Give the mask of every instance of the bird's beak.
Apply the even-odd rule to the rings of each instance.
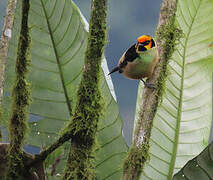
[[[120,70],[120,68],[118,66],[113,69],[111,71],[108,75],[109,75],[115,72]]]

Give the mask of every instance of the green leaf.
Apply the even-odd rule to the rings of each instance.
[[[180,0],[177,5],[176,22],[178,26],[183,32],[183,36],[177,44],[176,49],[168,65],[168,74],[165,85],[165,91],[162,98],[162,102],[158,108],[153,122],[153,126],[151,131],[150,146],[150,161],[146,163],[142,174],[141,179],[156,179],[161,180],[172,179],[172,175],[181,169],[186,162],[196,156],[205,148],[208,143],[212,118],[212,94],[211,90],[213,65],[213,52],[211,46],[213,39],[213,4],[208,0]],[[141,89],[138,94],[142,94]],[[139,102],[136,106],[140,106]]]
[[[187,163],[179,172],[174,175],[173,180],[191,179],[196,180],[206,180],[213,179],[213,143],[212,143],[207,147],[206,147],[198,156],[187,162]]]
[[[26,143],[36,147],[41,147],[50,145],[57,137],[59,132],[65,125],[70,118],[71,110],[73,111],[76,101],[76,94],[83,70],[84,58],[84,54],[87,44],[87,35],[85,19],[81,17],[80,12],[74,3],[70,0],[31,0],[31,5],[29,23],[30,21],[32,43],[31,52],[31,61],[29,73],[29,79],[32,89],[32,102],[29,108],[30,116],[29,122],[30,124],[30,133]],[[121,164],[127,150],[127,147],[122,136],[121,130],[122,126],[122,122],[117,104],[111,93],[113,89],[112,83],[110,78],[106,81],[104,77],[104,73],[102,73],[101,80],[101,88],[104,98],[106,107],[105,108],[106,113],[104,118],[101,120],[98,131],[98,146],[95,155],[95,161],[98,179],[103,179],[107,177],[110,179],[119,179],[121,172]],[[14,74],[14,64],[16,55],[17,39],[20,21],[20,1],[17,6],[16,16],[14,24],[13,35],[10,46],[6,71],[4,94],[4,116],[7,120],[9,116],[11,87],[13,82]],[[61,173],[67,157],[63,156],[56,173]],[[105,59],[103,62],[103,68],[106,74],[108,70]],[[67,144],[64,148],[66,155]]]

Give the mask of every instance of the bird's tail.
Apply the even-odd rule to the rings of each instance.
[[[120,70],[120,68],[118,66],[113,69],[111,71],[108,75],[109,75],[115,72]]]

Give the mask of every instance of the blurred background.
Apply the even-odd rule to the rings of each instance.
[[[7,1],[1,0],[0,1],[0,34],[1,34],[3,26],[3,18],[1,17],[4,17],[5,13],[5,9],[7,5]]]
[[[117,65],[118,61],[125,50],[127,50],[130,46],[136,42],[138,36],[145,34],[153,36],[155,33],[155,29],[158,23],[158,19],[162,0],[154,0],[150,1],[146,0],[111,0],[108,4],[108,44],[106,45],[105,54],[107,61],[109,69],[110,70]],[[137,94],[138,80],[133,80],[127,79],[120,74],[116,73],[111,75],[116,95],[122,118],[124,122],[123,125],[123,131],[127,144],[129,145],[131,141],[134,119],[136,100]],[[80,9],[82,13],[86,18],[89,22],[90,8],[91,0],[73,0],[77,5]]]
[[[154,0],[150,1],[146,0],[111,0],[108,4],[108,42],[106,46],[105,53],[109,69],[110,70],[117,65],[118,61],[123,53],[133,44],[135,43],[137,39],[140,35],[147,34],[153,36],[158,22],[159,13],[162,0]],[[111,75],[121,115],[124,121],[123,126],[123,132],[127,143],[130,144],[131,142],[133,126],[137,93],[138,81],[134,80],[127,79],[120,74],[116,73]],[[73,0],[80,9],[82,13],[86,18],[89,22],[90,8],[91,0]],[[5,0],[0,0],[0,16],[3,17],[5,13],[5,8],[7,4]],[[0,33],[1,33],[3,22],[0,22]]]
[[[108,4],[108,42],[106,46],[105,53],[109,69],[110,71],[115,65],[116,67],[118,61],[125,50],[129,48],[137,39],[137,37],[143,34],[147,34],[153,36],[158,22],[159,13],[162,0],[154,0],[150,1],[146,0],[111,0]],[[123,126],[123,130],[126,142],[129,144],[131,143],[132,134],[134,119],[136,100],[137,94],[138,80],[130,80],[117,73],[111,75],[121,115],[124,121]],[[73,0],[80,9],[83,15],[89,20],[91,0]],[[0,34],[3,26],[3,18],[2,18],[5,14],[5,9],[7,5],[7,0],[0,0]],[[211,139],[213,139],[213,128],[212,126],[211,135]]]

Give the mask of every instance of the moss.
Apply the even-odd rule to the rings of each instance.
[[[140,178],[140,175],[142,171],[142,164],[146,162],[149,158],[148,149],[149,151],[149,145],[147,144],[143,144],[139,147],[134,147],[133,145],[130,149],[130,152],[124,163],[123,171],[124,171],[126,176],[125,179],[127,179],[131,176],[130,174],[132,173],[132,169],[134,169],[134,176],[132,176],[132,179],[137,180]]]
[[[163,38],[163,43],[161,43],[164,54],[163,52],[161,59],[164,59],[164,61],[161,65],[162,70],[159,77],[157,83],[158,81],[157,88],[158,92],[157,93],[159,98],[158,101],[160,104],[162,100],[162,96],[165,90],[165,81],[168,74],[167,66],[172,55],[175,50],[175,48],[180,39],[183,35],[183,34],[182,30],[179,29],[175,22],[175,16],[171,16],[173,17],[170,17],[167,23],[162,25],[157,29],[156,34],[157,41],[162,40]]]
[[[65,172],[66,172],[64,179],[77,180],[79,179],[84,180],[91,179],[95,179],[95,174],[92,156],[92,149],[87,147],[82,144],[78,144],[73,142],[72,141],[70,149],[69,156]]]
[[[72,118],[65,131],[66,132],[70,132],[71,140],[71,146],[67,164],[65,171],[64,179],[83,179],[95,179],[95,175],[93,161],[93,153],[96,146],[96,134],[99,120],[103,114],[103,99],[101,95],[100,88],[100,73],[101,63],[102,57],[104,50],[106,31],[106,0],[92,0],[92,6],[89,32],[87,49],[85,55],[85,65],[82,78],[79,87],[77,94],[77,101],[74,113]]]
[[[28,116],[27,111],[27,107],[30,101],[30,93],[29,84],[26,79],[27,70],[27,66],[29,63],[29,48],[30,40],[28,26],[29,0],[22,0],[22,17],[21,30],[19,39],[17,55],[15,71],[16,75],[12,93],[12,111],[9,125],[10,145],[8,149],[8,155],[9,159],[8,162],[8,166],[7,179],[17,179],[22,172],[24,167],[23,162],[23,145],[26,132],[28,127],[27,124],[27,118]]]
[[[157,83],[157,87],[155,91],[145,91],[143,95],[143,101],[141,109],[139,115],[138,123],[135,129],[135,135],[134,142],[126,160],[123,167],[124,167],[123,176],[122,180],[128,180],[139,179],[141,173],[144,167],[145,162],[149,161],[149,139],[150,139],[153,122],[157,108],[161,102],[163,93],[164,93],[165,81],[168,73],[167,68],[168,63],[175,49],[175,47],[182,35],[182,32],[180,31],[175,23],[176,0],[163,0],[159,22],[158,28],[156,32],[156,39],[158,50],[160,60],[155,69],[152,79],[154,81]]]

